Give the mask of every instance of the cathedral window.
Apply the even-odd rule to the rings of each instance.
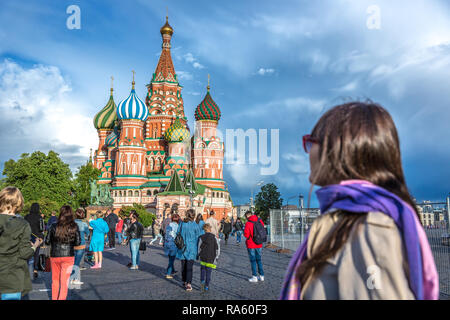
[[[137,191],[135,191],[135,197],[139,197],[139,192]]]
[[[147,196],[151,196],[152,195],[151,190],[147,190]]]
[[[158,192],[159,191],[155,189],[153,193],[153,195],[156,195]]]
[[[132,197],[132,191],[130,191],[132,190],[128,191],[128,196],[131,197]]]

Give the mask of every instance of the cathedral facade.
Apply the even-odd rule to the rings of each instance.
[[[193,208],[197,213],[206,214],[213,210],[218,220],[232,213],[232,201],[226,184],[223,178],[224,144],[217,135],[217,128],[221,115],[220,109],[211,97],[209,83],[205,97],[195,109],[195,129],[192,137],[187,123],[182,96],[182,87],[178,81],[171,56],[171,42],[173,31],[166,16],[166,23],[160,30],[162,37],[162,51],[155,71],[147,87],[148,92],[144,102],[137,95],[135,91],[134,72],[131,91],[128,97],[116,105],[114,101],[112,87],[110,98],[106,105],[94,118],[94,125],[98,132],[99,140],[98,149],[94,152],[93,165],[102,171],[97,184],[109,184],[114,202],[113,206],[117,209],[137,203],[144,205],[149,210],[163,217],[173,209],[183,216],[187,208]]]

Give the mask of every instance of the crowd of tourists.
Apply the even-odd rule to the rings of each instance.
[[[314,185],[321,187],[316,192],[322,215],[314,221],[305,239],[291,259],[279,299],[439,299],[439,282],[435,264],[427,238],[418,218],[417,210],[407,188],[401,162],[398,134],[391,116],[384,108],[371,102],[353,102],[334,107],[321,117],[311,133],[303,137],[303,148],[309,156],[311,191]],[[110,251],[114,250],[116,234],[120,243],[129,245],[131,254],[129,269],[139,269],[140,251],[143,244],[143,227],[136,212],[132,211],[129,217],[119,217],[110,210],[104,216],[100,212],[86,224],[84,210],[78,208],[73,214],[71,206],[63,206],[57,218],[55,213],[44,226],[38,204],[33,204],[25,220],[16,216],[25,203],[19,189],[8,186],[0,192],[0,287],[1,299],[20,299],[32,290],[28,263],[33,260],[33,277],[37,277],[41,255],[39,249],[44,240],[49,247],[52,277],[52,300],[67,298],[68,282],[82,284],[78,271],[89,241],[89,253],[93,253],[94,269],[101,269],[106,236]],[[227,217],[218,223],[213,210],[205,221],[190,208],[183,219],[174,211],[163,220],[159,217],[154,226],[154,238],[150,244],[162,245],[168,258],[166,278],[171,279],[176,272],[175,261],[180,259],[181,279],[186,291],[192,291],[193,267],[195,261],[199,261],[202,291],[210,290],[212,271],[217,268],[222,238],[227,246],[231,233],[239,245],[244,234],[252,275],[249,282],[264,281],[262,250],[266,237],[263,221],[250,211],[245,214],[245,225],[239,220],[233,222]]]

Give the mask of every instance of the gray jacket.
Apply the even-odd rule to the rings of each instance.
[[[395,300],[414,299],[414,295],[409,286],[407,258],[401,235],[393,220],[385,214],[378,212],[369,212],[366,219],[358,229],[352,231],[349,239],[333,258],[328,259],[327,264],[319,275],[312,280],[308,279],[302,289],[301,298],[308,300],[336,299],[353,300],[382,299]],[[336,215],[324,214],[315,220],[311,228],[307,248],[308,258],[312,254],[330,233],[340,217]]]

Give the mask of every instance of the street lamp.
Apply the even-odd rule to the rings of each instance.
[[[254,207],[253,202],[253,191],[255,186],[259,186],[263,184],[265,182],[262,180],[260,181],[256,184],[257,185],[252,186],[251,190],[250,207],[251,212],[253,212]]]
[[[189,191],[190,197],[190,208],[193,209],[193,194],[196,193],[192,190],[192,186],[190,182],[187,182],[187,186],[189,190],[188,193]]]

